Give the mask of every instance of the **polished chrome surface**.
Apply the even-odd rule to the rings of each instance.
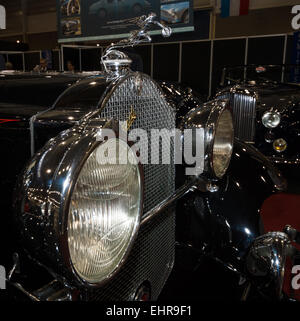
[[[47,284],[41,288],[32,292],[33,295],[41,301],[72,301],[72,297],[71,290],[66,287],[63,286],[59,281],[55,280],[54,280]]]
[[[233,125],[233,121],[231,111],[226,108],[220,115],[218,119],[216,129],[214,141],[212,160],[212,164],[215,174],[219,178],[224,176],[228,168],[231,159],[233,148],[234,132]]]
[[[167,102],[159,86],[146,75],[131,72],[124,77],[118,78],[108,86],[97,111],[91,112],[75,126],[52,139],[35,155],[28,165],[21,184],[18,189],[19,194],[16,207],[18,219],[25,242],[24,246],[29,249],[33,257],[37,258],[52,270],[56,278],[67,284],[94,286],[80,278],[76,273],[71,262],[67,245],[67,216],[70,198],[78,175],[83,164],[83,158],[86,159],[92,150],[99,144],[96,140],[98,130],[109,124],[116,132],[120,131],[117,123],[104,121],[103,118],[124,121],[131,125],[131,129],[140,128],[145,130],[149,136],[152,128],[173,130],[175,126],[175,110]],[[144,215],[151,209],[171,195],[175,189],[175,167],[173,159],[173,143],[170,150],[166,152],[171,155],[170,165],[160,164],[156,165],[144,164]],[[118,268],[122,266],[126,259],[126,255]],[[151,156],[150,149],[146,155]]]
[[[110,50],[102,57],[101,61],[104,67],[106,74],[106,78],[111,79],[118,78],[125,75],[130,71],[130,67],[132,63],[132,61],[124,52],[117,50]]]
[[[12,278],[15,272],[16,273],[20,273],[20,262],[19,255],[18,253],[14,253],[13,256],[13,262],[14,262],[13,266],[8,275],[7,279],[10,281]]]
[[[73,266],[79,276],[90,283],[99,283],[108,278],[120,264],[138,230],[142,208],[143,189],[140,168],[137,162],[134,162],[135,155],[126,142],[119,139],[111,138],[92,152],[81,169],[71,196],[68,219],[68,246]],[[106,150],[112,151],[118,149],[118,154],[111,153],[106,160],[102,159]],[[129,162],[127,157],[131,158]]]
[[[10,282],[10,285],[17,289],[17,290],[22,292],[22,293],[32,301],[35,302],[37,302],[42,301],[40,299],[30,292],[25,289],[20,283]]]
[[[274,293],[279,300],[282,295],[282,289],[284,277],[286,257],[290,252],[291,244],[287,234],[279,232],[271,232],[257,238],[251,247],[247,259],[247,269],[251,275],[258,278],[259,286],[269,288],[271,284],[274,289]]]
[[[290,239],[291,241],[295,241],[298,233],[298,231],[290,225],[286,225],[284,229],[284,233],[286,233]]]
[[[296,229],[289,225],[286,225],[283,231],[287,234],[291,242],[296,242],[294,243],[300,244],[300,232]],[[294,249],[296,251],[297,251],[295,247]]]
[[[100,109],[100,118],[112,118],[117,120],[126,122],[130,119],[134,110],[135,119],[131,126],[131,130],[140,129],[145,130],[148,136],[148,140],[143,140],[143,144],[139,147],[144,150],[148,161],[143,165],[144,171],[144,215],[155,206],[173,193],[175,188],[174,143],[172,139],[170,146],[170,150],[166,151],[160,150],[159,155],[151,152],[150,138],[152,129],[163,130],[161,129],[172,130],[176,127],[175,111],[167,102],[161,90],[158,86],[149,76],[138,73],[130,73],[129,75],[121,79],[106,97]],[[170,164],[152,164],[151,157],[158,157],[160,160],[164,154],[170,156]],[[162,131],[162,138],[168,140],[168,132]]]
[[[39,153],[35,155],[26,168],[23,178],[18,187],[18,198],[16,202],[17,219],[20,224],[27,249],[32,252],[32,256],[37,258],[55,272],[60,274],[71,282],[75,279],[78,284],[91,285],[78,276],[71,260],[68,245],[68,216],[71,198],[78,177],[89,155],[102,143],[97,140],[97,136],[100,129],[104,127],[112,129],[116,132],[119,130],[116,124],[110,121],[93,119],[83,127],[77,126],[63,132],[55,138],[50,140]],[[108,277],[109,279],[121,266],[133,244],[134,238],[132,238],[131,242],[122,261]]]
[[[131,47],[135,46],[142,43],[148,43],[152,41],[150,34],[148,32],[151,26],[156,25],[162,29],[162,36],[166,37],[170,37],[172,33],[172,29],[170,27],[166,26],[158,21],[155,13],[151,13],[147,16],[143,15],[143,16],[127,20],[130,22],[138,26],[140,29],[131,32],[129,38],[121,40],[121,41],[115,44],[112,44],[106,49],[102,58],[103,59],[110,51],[122,48]]]
[[[181,127],[184,129],[204,129],[205,134],[204,153],[204,174],[213,179],[219,179],[224,175],[229,165],[232,153],[233,147],[234,133],[231,113],[227,99],[226,100],[217,99],[209,102],[200,107],[192,109],[186,116]],[[224,157],[219,161],[223,167],[222,171],[217,171],[216,166],[216,152],[220,154],[220,149],[227,149]],[[228,130],[224,130],[218,126],[228,127]],[[226,123],[220,121],[223,117],[225,116]],[[195,144],[195,138],[190,144]],[[195,145],[192,150],[196,150]]]
[[[255,92],[251,92],[250,90],[242,88],[238,86],[235,86],[228,91],[221,92],[217,94],[217,98],[229,99],[233,114],[235,137],[243,141],[248,142],[254,142],[255,135],[256,117],[256,110],[257,96]]]
[[[156,216],[162,213],[167,209],[170,207],[174,206],[177,200],[181,199],[183,197],[187,194],[196,190],[198,190],[202,192],[206,192],[210,190],[209,189],[210,184],[208,181],[201,178],[196,178],[186,182],[185,184],[178,189],[171,195],[156,206],[146,213],[145,217],[142,219],[141,224],[142,225],[148,222]]]
[[[19,283],[14,282],[10,282],[8,281],[10,285],[16,289],[21,292],[30,300],[34,302],[46,301],[53,302],[72,301],[73,298],[72,293],[72,289],[69,288],[60,282],[56,280],[53,280],[53,281],[39,289],[34,291],[29,291],[24,288],[24,286]]]
[[[278,112],[272,111],[268,111],[264,113],[262,117],[262,122],[265,127],[271,129],[275,128],[280,124],[281,120],[281,114]]]
[[[162,29],[162,33],[163,37],[169,37],[172,33],[172,29],[156,20],[156,13],[151,13],[147,16],[141,16],[127,21],[136,25],[141,29],[132,31],[127,39],[124,39],[115,44],[111,44],[104,52],[101,58],[101,62],[108,77],[111,78],[116,78],[126,74],[129,70],[132,61],[128,57],[127,55],[117,49],[123,49],[127,47],[133,47],[138,45],[142,43],[150,43],[152,40],[150,35],[148,31],[152,25],[158,26]]]

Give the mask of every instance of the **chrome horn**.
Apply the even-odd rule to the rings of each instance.
[[[151,13],[147,16],[143,15],[143,16],[132,19],[126,21],[136,25],[141,29],[132,31],[127,39],[124,39],[115,44],[113,43],[105,50],[103,55],[101,58],[101,62],[104,67],[105,71],[110,77],[115,78],[121,76],[125,72],[129,70],[132,61],[130,59],[127,55],[117,49],[129,47],[133,47],[139,44],[144,43],[150,43],[152,39],[149,33],[150,26],[157,25],[162,29],[162,37],[170,37],[172,33],[172,29],[156,20],[156,13]]]

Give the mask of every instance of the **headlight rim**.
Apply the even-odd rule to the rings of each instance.
[[[62,224],[63,233],[60,239],[60,252],[62,255],[63,260],[66,267],[71,273],[75,279],[76,283],[82,286],[90,288],[98,288],[102,286],[112,279],[118,272],[126,261],[130,253],[138,234],[143,211],[144,197],[144,178],[143,167],[139,162],[137,165],[139,174],[140,192],[141,194],[139,206],[139,212],[131,240],[124,254],[122,259],[119,263],[113,270],[113,271],[102,280],[98,282],[90,282],[81,277],[76,270],[72,261],[69,247],[68,236],[68,224],[70,212],[70,205],[73,193],[80,174],[82,169],[89,157],[98,147],[104,143],[104,141],[99,141],[95,140],[94,144],[86,151],[84,156],[79,163],[75,162],[77,165],[72,175],[72,182],[65,197],[65,201],[63,205],[60,210],[60,222],[64,222]],[[129,142],[126,142],[129,148],[133,145]],[[116,139],[121,140],[117,136]]]
[[[230,164],[231,158],[232,158],[234,141],[234,130],[233,119],[232,110],[229,108],[224,108],[222,112],[220,113],[215,129],[214,141],[213,142],[212,148],[211,167],[213,171],[216,178],[218,179],[222,179],[226,173]],[[215,171],[214,164],[214,147],[216,138],[216,134],[219,124],[221,116],[225,111],[228,111],[230,114],[231,121],[232,127],[232,138],[230,144],[231,142],[231,148],[230,155],[227,167],[224,171],[224,173],[220,176],[217,175]]]
[[[217,100],[214,105],[208,118],[207,125],[206,123],[207,132],[205,135],[206,139],[208,154],[212,156],[209,157],[209,167],[206,171],[208,172],[210,177],[214,179],[219,180],[223,178],[227,171],[232,157],[234,141],[234,132],[233,119],[232,110],[228,102],[223,100]],[[231,145],[232,145],[229,162],[227,168],[222,176],[218,176],[215,171],[214,166],[214,148],[216,135],[221,115],[227,110],[230,114],[232,122],[232,130],[233,128]],[[208,136],[212,137],[207,139],[207,135]]]
[[[232,156],[234,144],[234,125],[233,121],[232,110],[228,99],[215,99],[204,104],[198,105],[187,113],[180,127],[182,130],[189,129],[195,130],[200,129],[204,129],[204,167],[203,172],[198,175],[201,176],[208,180],[212,181],[216,181],[220,180],[225,176],[229,166]],[[228,166],[222,177],[218,177],[215,172],[213,168],[213,158],[212,158],[218,123],[220,116],[225,110],[228,110],[231,116],[232,124],[232,148],[229,161]],[[192,144],[195,144],[195,137],[192,142]],[[193,147],[194,151],[196,149]]]

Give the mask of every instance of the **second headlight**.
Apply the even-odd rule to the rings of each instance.
[[[220,115],[216,127],[213,147],[212,163],[215,174],[218,178],[223,177],[228,167],[231,157],[233,146],[233,124],[231,112],[226,108]]]
[[[227,101],[219,100],[214,100],[190,111],[186,117],[184,125],[184,129],[191,129],[195,130],[200,129],[204,130],[204,174],[212,179],[219,179],[224,176],[228,168],[231,159],[233,147],[234,133],[232,114]],[[195,138],[192,143],[195,144]]]
[[[267,111],[269,112],[265,112],[262,117],[262,122],[265,127],[270,129],[275,128],[280,124],[281,118],[280,114],[277,112],[271,111]]]

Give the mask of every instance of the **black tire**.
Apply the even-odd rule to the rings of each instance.
[[[135,4],[133,7],[133,12],[134,16],[139,16],[143,13],[143,9],[141,5],[139,4]]]
[[[188,24],[189,22],[189,12],[190,11],[186,10],[183,15],[181,21],[183,23]]]

